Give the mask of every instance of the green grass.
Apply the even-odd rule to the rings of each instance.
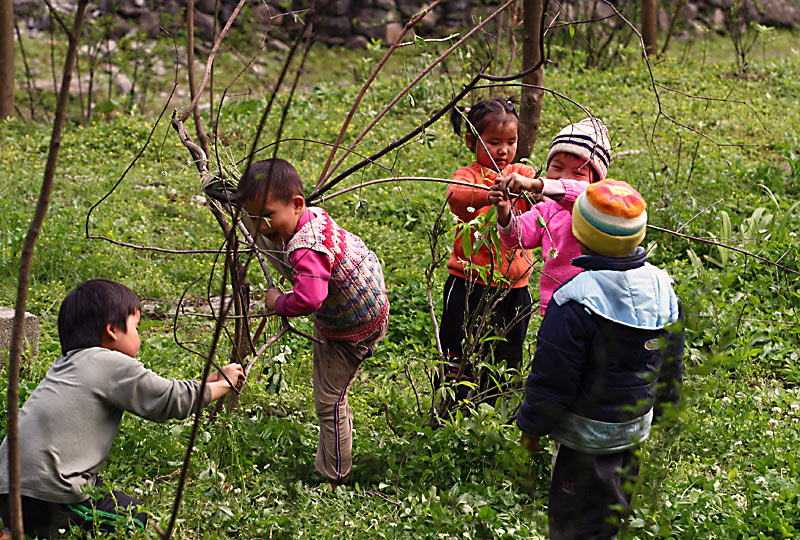
[[[254,370],[238,410],[201,429],[175,537],[186,538],[544,538],[550,455],[524,453],[504,408],[482,408],[444,428],[432,431],[419,414],[407,366],[426,412],[431,400],[429,373],[436,356],[426,297],[427,232],[444,197],[441,184],[406,184],[373,186],[323,204],[345,228],[361,235],[383,261],[392,307],[391,328],[375,357],[366,362],[349,396],[356,416],[354,484],[331,495],[312,469],[317,430],[311,394],[311,352],[305,339],[289,335]],[[643,448],[644,461],[627,538],[794,538],[800,528],[800,469],[795,450],[800,440],[799,291],[796,276],[718,247],[651,231],[645,240],[653,263],[670,271],[688,314],[685,398],[676,423],[658,427]],[[646,70],[634,51],[612,69],[600,72],[560,64],[547,68],[544,84],[589,108],[607,123],[616,156],[609,176],[634,183],[648,200],[650,224],[728,243],[798,270],[797,231],[800,171],[799,67],[794,35],[782,31],[762,51],[754,49],[747,79],[733,78],[736,67],[727,41],[674,43],[667,59],[652,66],[657,81],[682,93],[658,89],[663,111],[690,130],[656,118],[657,106]],[[201,303],[210,279],[214,295],[220,268],[213,255],[176,255],[134,250],[84,238],[88,209],[110,191],[142,147],[164,101],[152,99],[128,115],[121,106],[106,119],[66,126],[50,209],[36,249],[28,310],[41,317],[41,353],[23,369],[21,399],[27,398],[59,351],[55,326],[59,300],[81,280],[103,276],[130,285],[145,301],[148,322],[139,359],[164,376],[194,378],[201,372],[202,361],[175,345],[171,318],[180,295],[196,277],[205,278],[189,289],[188,299]],[[193,165],[165,119],[160,122],[149,147],[113,193],[92,212],[89,232],[136,244],[181,249],[218,249],[223,239],[210,212],[203,206]],[[49,121],[9,120],[0,125],[0,304],[13,306],[19,254],[42,177],[50,130]],[[190,423],[156,425],[127,415],[102,475],[114,487],[140,496],[162,528],[170,511]],[[293,101],[284,135],[332,142],[358,90],[352,71],[363,81],[380,51],[362,53],[323,49],[311,53],[310,75]],[[402,100],[359,147],[366,154],[376,150],[419,124],[459,88],[483,52],[477,49],[460,53]],[[445,177],[472,158],[442,119],[421,138],[382,160],[398,174]],[[264,107],[264,86],[251,86],[253,94],[230,98],[219,123],[224,162],[231,169],[245,153]],[[352,139],[441,45],[399,56],[366,96],[345,140]],[[550,139],[567,123],[583,117],[576,107],[547,95],[532,161],[542,167]],[[280,154],[293,163],[310,188],[320,173],[328,151],[309,142],[283,143]],[[210,342],[212,324],[205,318],[182,316],[176,332],[182,341]],[[347,185],[389,175],[374,165],[346,181]],[[265,283],[254,266],[250,270],[255,310]],[[440,268],[433,293],[437,310],[445,274]],[[236,73],[224,64],[217,91]],[[277,121],[272,117],[261,140],[271,141]],[[171,89],[170,80],[154,81],[152,92]],[[684,94],[741,101],[737,103],[688,98]],[[264,78],[274,81],[276,61],[265,61],[271,66]],[[277,395],[266,381],[283,383]],[[540,321],[531,322],[530,346]],[[81,118],[75,101],[69,117]],[[32,56],[47,59],[45,48]]]

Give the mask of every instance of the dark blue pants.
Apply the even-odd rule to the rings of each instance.
[[[561,445],[557,455],[550,487],[548,510],[548,520],[551,540],[591,540],[612,539],[618,531],[622,520],[628,513],[631,495],[623,486],[626,482],[636,478],[638,474],[638,464],[632,450],[606,455],[593,455],[582,453]]]
[[[527,287],[512,288],[504,290],[505,295],[496,306],[494,310],[479,312],[478,308],[484,293],[490,295],[498,289],[479,284],[473,284],[470,292],[466,279],[451,274],[445,282],[443,297],[443,311],[439,334],[443,350],[449,363],[450,372],[457,371],[462,359],[462,343],[464,339],[465,314],[469,306],[471,320],[466,323],[470,326],[470,322],[488,318],[486,328],[508,329],[504,340],[493,340],[484,345],[488,362],[492,351],[495,365],[504,362],[510,368],[520,369],[523,358],[523,346],[529,323],[532,304],[532,299]],[[488,389],[488,377],[484,377],[479,383],[480,391]],[[517,323],[510,326],[517,314],[523,314]],[[469,367],[465,372],[469,379],[472,371]],[[474,362],[481,362],[485,358],[473,358]]]

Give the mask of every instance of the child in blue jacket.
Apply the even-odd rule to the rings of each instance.
[[[522,432],[522,445],[534,452],[540,449],[539,438],[546,434],[559,443],[549,492],[548,519],[551,539],[611,539],[617,532],[630,504],[630,494],[622,486],[639,474],[633,452],[648,437],[654,413],[663,401],[676,402],[682,372],[683,334],[666,329],[680,318],[678,300],[667,273],[647,263],[645,250],[640,245],[646,230],[646,205],[641,195],[625,182],[606,180],[590,185],[573,207],[572,228],[584,255],[573,259],[573,264],[585,270],[561,285],[554,293],[538,333],[537,347],[517,423]]]

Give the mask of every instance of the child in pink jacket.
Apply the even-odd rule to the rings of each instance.
[[[555,289],[562,283],[580,272],[580,268],[571,265],[572,259],[581,255],[578,243],[572,233],[571,211],[577,198],[591,183],[606,179],[610,157],[610,145],[606,128],[598,118],[589,118],[566,127],[553,139],[547,159],[546,178],[528,178],[515,174],[496,180],[489,193],[489,201],[497,207],[497,224],[501,242],[508,248],[520,247],[527,249],[541,247],[544,264],[540,277],[540,312],[543,316]],[[546,197],[530,210],[520,215],[513,213],[513,203],[523,190]]]

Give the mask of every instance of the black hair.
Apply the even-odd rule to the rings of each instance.
[[[518,118],[514,105],[508,100],[501,98],[493,98],[478,102],[470,108],[455,106],[451,113],[451,123],[456,135],[461,135],[461,128],[464,121],[463,116],[465,115],[469,132],[477,138],[496,116],[503,116],[509,114],[514,116],[514,118]]]
[[[252,162],[239,181],[235,196],[236,201],[240,204],[258,197],[266,201],[271,197],[288,204],[294,196],[299,195],[304,196],[303,185],[297,170],[288,162],[282,159],[276,158]]]
[[[119,283],[103,279],[93,279],[80,284],[65,297],[60,306],[58,317],[58,333],[63,355],[74,349],[100,346],[106,325],[110,324],[123,331],[127,331],[127,320],[129,316],[141,310],[141,305],[138,297],[131,289]]]

